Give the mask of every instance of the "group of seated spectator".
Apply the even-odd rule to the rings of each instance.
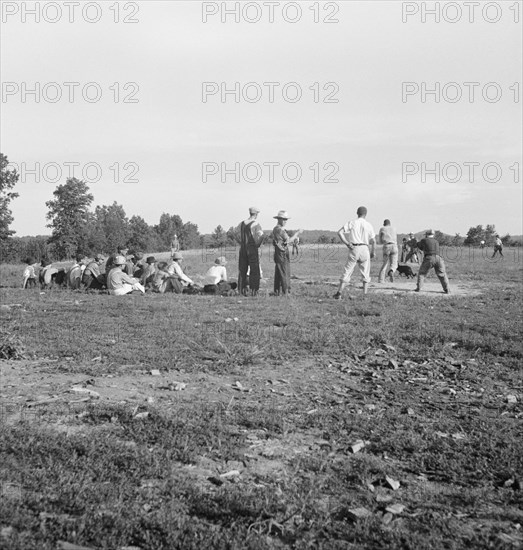
[[[157,262],[154,256],[145,257],[141,252],[130,253],[126,247],[120,246],[117,253],[107,258],[100,254],[96,254],[92,260],[80,255],[76,256],[74,264],[68,268],[57,268],[44,259],[39,265],[32,257],[24,261],[27,265],[23,274],[23,288],[33,288],[37,286],[37,280],[43,290],[56,286],[64,286],[74,290],[102,291],[117,296],[133,293],[144,294],[148,291],[163,294],[167,292],[190,294],[211,294],[230,295],[234,294],[238,284],[228,281],[226,268],[227,260],[223,257],[218,257],[203,278],[203,285],[198,285],[182,269],[183,255],[176,251],[168,262],[163,261]]]

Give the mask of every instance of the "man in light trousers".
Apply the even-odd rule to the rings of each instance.
[[[383,263],[378,278],[378,283],[384,283],[386,273],[389,278],[390,282],[394,282],[394,273],[398,266],[398,252],[397,237],[395,229],[390,224],[390,220],[385,219],[382,227],[379,232],[378,239],[378,243],[383,245]]]
[[[375,234],[372,225],[365,220],[367,213],[367,208],[361,205],[357,210],[357,219],[346,223],[338,232],[340,239],[349,249],[348,259],[339,285],[338,290],[334,296],[335,299],[341,299],[342,292],[344,288],[349,282],[354,269],[357,265],[360,271],[363,282],[363,291],[366,295],[370,278],[370,260],[375,256]]]

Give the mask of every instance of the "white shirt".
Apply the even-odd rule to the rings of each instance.
[[[359,218],[355,220],[347,222],[342,229],[344,233],[348,234],[347,240],[352,244],[364,244],[369,245],[371,240],[375,238],[375,234],[372,225],[363,218]]]
[[[203,284],[206,285],[215,285],[222,281],[227,281],[227,274],[225,266],[217,265],[217,264],[210,267],[205,276]]]
[[[179,279],[183,282],[187,284],[194,284],[192,280],[188,276],[184,274],[182,269],[178,262],[177,261],[173,261],[168,267],[168,272],[171,274],[178,276]]]

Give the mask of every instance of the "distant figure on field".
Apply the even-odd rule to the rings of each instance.
[[[449,282],[446,272],[445,264],[443,259],[439,254],[439,243],[435,238],[435,233],[432,229],[425,232],[425,238],[418,243],[417,244],[418,248],[424,252],[424,258],[419,270],[416,290],[414,291],[419,292],[422,288],[425,277],[433,267],[446,295],[450,293]]]
[[[91,262],[87,264],[82,276],[82,285],[86,290],[90,289],[95,290],[102,290],[105,286],[105,275],[101,273],[100,266],[104,263],[105,259],[101,254],[97,254]]]
[[[370,260],[375,256],[375,233],[371,224],[366,221],[367,208],[361,205],[357,210],[357,219],[346,223],[338,232],[339,238],[349,249],[348,259],[337,291],[333,298],[340,300],[344,287],[348,284],[355,267],[358,266],[363,280],[363,293],[366,294],[370,280]],[[348,239],[344,236],[348,233]]]
[[[256,221],[260,210],[256,207],[249,207],[249,218],[241,222],[235,231],[239,237],[240,246],[238,271],[239,269],[238,282],[239,292],[243,295],[247,295],[247,289],[249,289],[252,295],[256,295],[259,290],[261,274],[260,272],[259,249],[263,241],[263,231],[260,224]],[[246,276],[249,271],[249,277]]]
[[[28,266],[24,269],[23,276],[22,288],[25,289],[31,288],[35,288],[37,283],[36,280],[36,276],[35,265],[37,262],[32,258],[27,258],[24,263]]]
[[[385,279],[385,272],[389,278],[390,282],[394,282],[393,275],[398,266],[398,252],[397,237],[395,229],[390,224],[390,220],[385,219],[383,225],[378,234],[378,243],[383,245],[383,263],[378,278],[378,283],[383,283]]]
[[[292,237],[288,235],[284,228],[289,218],[288,213],[282,209],[274,218],[277,219],[277,224],[273,230],[274,262],[275,262],[274,291],[274,295],[287,295],[290,291],[290,258],[288,245],[293,243],[303,231],[302,229],[297,230]]]
[[[502,258],[503,256],[503,243],[498,234],[496,237],[494,248],[494,252],[492,256],[493,259],[495,257],[498,252]]]
[[[171,256],[173,256],[176,251],[177,253],[180,249],[180,245],[178,237],[175,233],[174,235],[171,244]]]
[[[480,242],[480,247],[481,249],[485,248],[485,242],[486,241],[482,240]]]
[[[297,255],[299,255],[299,245],[300,241],[299,237],[295,239],[292,244],[292,256]]]
[[[419,261],[417,245],[417,241],[413,233],[409,233],[409,240],[407,241],[408,251],[407,255],[405,259],[405,264],[412,260],[414,264],[415,263],[420,263]]]
[[[228,283],[226,267],[227,262],[225,257],[220,257],[215,260],[214,265],[210,267],[205,276],[203,281],[204,287],[204,293],[213,294],[222,294],[227,293],[237,288],[237,283]]]
[[[114,265],[107,275],[107,287],[109,291],[109,294],[116,296],[120,296],[128,294],[134,291],[140,291],[141,293],[145,293],[145,289],[139,282],[137,279],[131,277],[122,271],[122,270],[126,263],[126,257],[117,255],[114,259]]]

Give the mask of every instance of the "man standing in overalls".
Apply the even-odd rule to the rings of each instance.
[[[256,220],[260,210],[254,206],[249,209],[249,218],[241,222],[237,229],[240,242],[238,287],[240,294],[247,295],[247,286],[253,296],[259,292],[260,280],[259,248],[263,241],[263,231],[260,225]],[[249,276],[246,275],[249,270]]]

